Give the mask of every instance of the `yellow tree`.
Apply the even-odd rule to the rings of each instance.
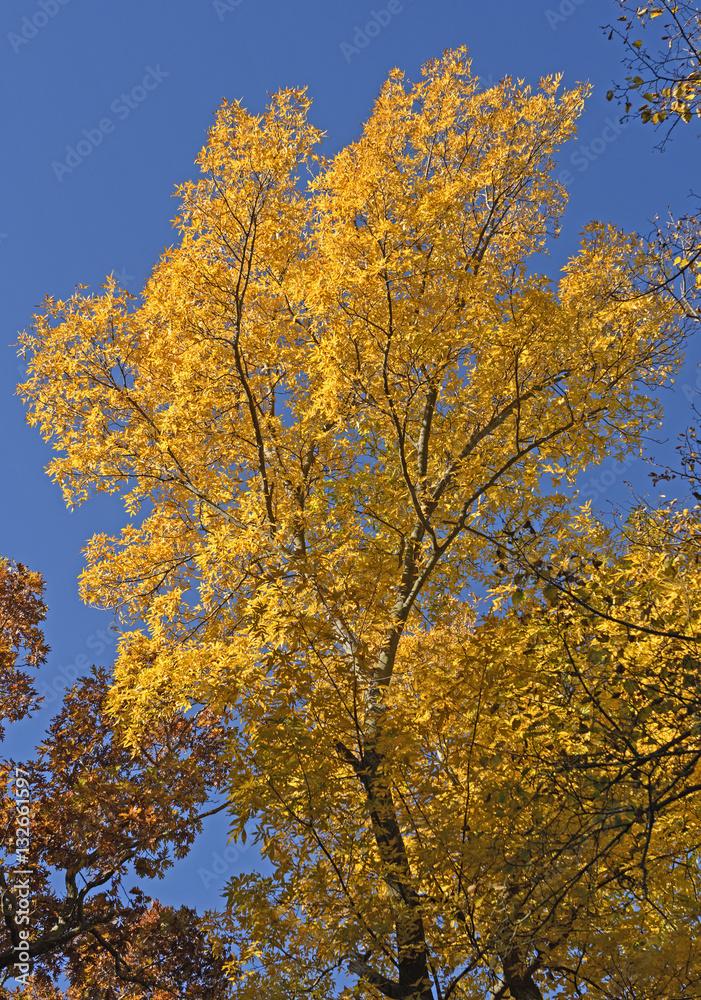
[[[516,598],[509,612],[482,621],[464,642],[464,717],[470,719],[472,740],[467,747],[454,730],[446,760],[465,788],[471,786],[479,826],[490,824],[490,847],[505,850],[502,865],[513,905],[508,924],[524,954],[530,949],[532,970],[540,969],[569,996],[591,995],[619,1000],[701,996],[699,869],[701,802],[701,699],[700,678],[701,508],[683,509],[675,503],[657,510],[637,508],[616,535],[595,522],[587,510],[575,519],[567,553],[550,562],[542,557],[542,547],[531,537],[505,539],[502,567],[517,570],[518,591],[507,581],[502,591]],[[493,815],[486,804],[495,791],[505,804]],[[420,738],[427,747],[439,734],[428,731]]]
[[[649,394],[677,367],[684,334],[674,300],[631,292],[651,273],[645,245],[603,224],[591,224],[557,286],[531,266],[558,226],[566,195],[552,176],[556,149],[573,135],[587,87],[559,93],[559,77],[542,80],[537,91],[509,80],[483,91],[462,49],[426,65],[418,83],[392,72],[358,141],[327,161],[313,153],[321,135],[308,123],[305,92],[282,91],[261,117],[224,103],[198,161],[205,177],[181,187],[180,241],[160,260],[138,304],[110,280],[102,294],[52,301],[23,339],[31,373],[22,390],[33,421],[61,452],[50,468],[71,505],[98,491],[123,491],[130,520],[119,537],[91,539],[82,583],[85,600],[118,609],[125,625],[110,706],[132,735],[167,711],[201,702],[236,721],[230,748],[232,830],[240,836],[250,819],[275,876],[233,880],[228,917],[211,919],[245,995],[295,981],[320,990],[328,970],[343,968],[358,976],[359,990],[391,998],[508,995],[523,1000],[541,995],[537,980],[583,932],[571,899],[598,892],[560,846],[569,837],[566,812],[540,792],[530,831],[553,892],[551,920],[522,897],[510,848],[512,772],[499,781],[500,714],[484,727],[485,707],[496,701],[520,713],[521,671],[508,657],[489,670],[492,621],[479,622],[479,595],[490,576],[498,541],[534,532],[546,556],[576,536],[567,491],[558,488],[588,464],[635,449],[659,413]],[[473,749],[453,767],[445,740]]]

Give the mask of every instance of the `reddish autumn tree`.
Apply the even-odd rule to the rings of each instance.
[[[16,761],[0,761],[0,812],[4,855],[0,869],[1,928],[0,933],[0,980],[3,994],[48,999],[62,995],[96,1000],[177,996],[195,1000],[218,1000],[227,993],[227,978],[199,928],[198,914],[188,907],[164,907],[138,887],[126,888],[125,879],[160,877],[176,858],[185,858],[206,816],[225,807],[206,808],[222,781],[221,763],[226,724],[204,711],[181,717],[167,716],[149,731],[139,747],[128,750],[121,744],[103,708],[110,675],[105,668],[95,668],[69,691],[33,761],[22,763],[23,782],[29,791],[30,842],[20,866],[7,863],[16,852]],[[19,721],[39,702],[27,670],[44,662],[48,651],[40,626],[45,614],[42,576],[6,562],[0,565],[0,712],[3,720]],[[3,987],[18,974],[17,951],[22,927],[28,927],[31,975],[11,994]],[[28,925],[22,918],[17,867],[27,873],[31,899]],[[70,984],[64,995],[60,983]]]
[[[40,627],[46,611],[43,599],[44,584],[40,574],[30,571],[21,564],[14,564],[0,557],[0,740],[4,734],[3,721],[15,722],[22,718],[36,705],[37,695],[32,683],[32,679],[25,668],[33,669],[44,663],[49,650]]]

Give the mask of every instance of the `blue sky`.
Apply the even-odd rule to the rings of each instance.
[[[535,84],[542,75],[563,71],[565,85],[588,79],[595,87],[580,125],[579,138],[561,153],[571,196],[561,236],[545,266],[552,277],[575,250],[579,231],[593,217],[643,232],[654,215],[685,211],[699,168],[696,126],[681,127],[666,154],[653,150],[659,135],[637,123],[620,125],[620,110],[604,98],[614,79],[622,80],[621,47],[600,29],[619,13],[611,0],[472,0],[182,0],[5,0],[0,13],[4,197],[0,215],[0,276],[3,303],[0,370],[1,458],[4,486],[0,496],[0,552],[45,574],[49,609],[46,633],[53,652],[37,683],[46,700],[42,713],[10,730],[5,752],[26,759],[59,703],[66,680],[95,662],[111,663],[114,649],[110,615],[81,605],[76,591],[83,544],[94,531],[115,532],[124,520],[119,502],[105,497],[70,513],[44,471],[50,452],[28,426],[13,387],[22,374],[12,345],[46,294],[67,298],[78,282],[97,288],[111,271],[133,293],[137,294],[164,246],[175,242],[173,185],[197,176],[193,162],[222,99],[240,99],[250,111],[262,111],[269,93],[291,85],[306,85],[314,101],[311,120],[328,133],[323,149],[327,156],[355,138],[386,75],[396,65],[415,78],[423,62],[463,43],[470,47],[475,73],[496,83],[506,73]],[[256,865],[255,848],[226,852],[226,818],[216,817],[190,857],[156,890],[164,901],[214,907],[227,876]],[[583,485],[598,507],[621,495],[625,479],[647,490],[647,469],[633,461],[624,469],[609,464],[584,476]],[[676,434],[691,419],[690,401],[698,357],[691,356],[674,390],[664,395],[670,455]]]

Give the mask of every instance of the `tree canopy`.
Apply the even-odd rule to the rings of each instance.
[[[697,990],[698,641],[697,519],[691,511],[633,518],[624,548],[577,508],[571,487],[579,470],[636,450],[661,413],[653,393],[677,371],[686,332],[684,306],[658,287],[659,264],[648,243],[602,222],[592,223],[557,283],[536,269],[565,207],[565,191],[552,176],[557,149],[573,135],[587,87],[561,92],[559,77],[543,79],[537,91],[511,79],[483,90],[461,49],[427,65],[418,83],[392,72],[358,141],[328,160],[314,152],[321,135],[307,120],[309,101],[303,90],[281,91],[261,116],[224,102],[198,161],[204,177],[180,187],[179,243],[164,254],[138,302],[109,280],[103,293],[51,301],[23,338],[30,374],[22,389],[32,420],[60,452],[50,469],[72,505],[99,491],[123,492],[130,521],[118,537],[94,536],[81,584],[86,600],[118,611],[125,626],[107,709],[132,743],[170,714],[199,706],[230,723],[225,754],[234,835],[250,825],[274,875],[233,878],[224,914],[210,914],[206,925],[242,996],[332,991],[335,970],[356,976],[359,994],[394,1000],[485,996],[532,1000],[556,985],[568,996],[653,997]]]

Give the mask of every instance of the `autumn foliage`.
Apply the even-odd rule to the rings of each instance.
[[[609,536],[576,507],[570,488],[578,472],[603,458],[641,450],[644,433],[660,416],[653,392],[676,372],[685,335],[683,312],[674,298],[650,289],[658,267],[646,242],[593,222],[557,283],[535,270],[565,207],[565,192],[553,178],[556,150],[573,135],[587,88],[561,92],[559,78],[544,79],[536,91],[509,80],[484,91],[459,50],[426,66],[419,83],[392,72],[359,139],[330,160],[318,156],[304,91],[282,91],[260,117],[225,102],[198,161],[204,177],[180,187],[179,243],[164,254],[138,302],[109,280],[103,293],[52,301],[23,338],[30,374],[22,390],[32,420],[59,452],[50,469],[72,505],[99,491],[123,492],[129,520],[120,536],[91,539],[82,584],[85,600],[118,610],[125,625],[107,710],[132,741],[196,705],[231,723],[224,753],[234,834],[251,824],[275,875],[234,877],[225,913],[209,915],[206,926],[242,997],[332,992],[335,970],[356,976],[359,995],[407,998],[491,996],[530,1000],[557,986],[567,995],[666,997],[697,990],[698,700],[695,687],[698,624],[696,514],[669,512],[632,520],[626,545]]]
[[[40,627],[45,615],[45,606],[43,602],[43,581],[38,573],[32,572],[21,564],[12,564],[0,558],[0,740],[4,733],[1,720],[17,721],[26,715],[36,703],[37,694],[32,685],[32,675],[27,672],[43,664],[49,651]]]
[[[104,708],[109,674],[96,668],[72,688],[32,762],[21,762],[24,787],[29,789],[29,844],[20,863],[8,861],[16,852],[15,760],[0,761],[0,821],[3,833],[0,891],[3,921],[0,933],[0,981],[17,977],[19,930],[28,927],[31,980],[16,990],[2,989],[2,997],[49,999],[57,997],[121,1000],[178,995],[196,1000],[220,1000],[227,990],[222,961],[213,956],[194,909],[163,907],[138,887],[126,889],[125,879],[160,876],[178,858],[184,858],[202,824],[206,803],[222,785],[225,728],[207,712],[188,718],[164,718],[131,749],[119,742]],[[16,669],[20,656],[29,669],[42,664],[48,652],[41,629],[45,611],[41,575],[4,562],[1,577],[0,649],[3,657],[2,719],[16,723],[36,702],[28,673]],[[20,882],[30,888],[29,925],[22,919],[18,893]],[[59,986],[62,976],[70,986],[65,994]]]
[[[619,0],[620,15],[617,24],[609,27],[609,38],[617,35],[624,43],[624,64],[630,73],[624,85],[619,85],[607,94],[609,101],[617,97],[624,100],[626,114],[633,114],[643,122],[661,125],[666,122],[667,139],[678,122],[689,123],[701,117],[701,70],[698,65],[701,54],[701,12],[698,3],[685,0],[657,0],[646,5],[639,5],[623,0]]]

